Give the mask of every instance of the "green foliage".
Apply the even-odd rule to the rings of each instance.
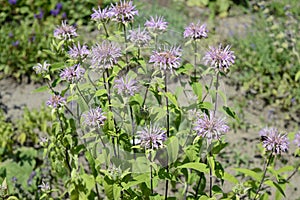
[[[38,185],[41,185],[41,180],[42,170],[45,166],[46,162],[44,162],[42,157],[43,151],[40,146],[44,144],[40,141],[40,137],[49,137],[51,123],[50,122],[51,116],[48,109],[43,106],[40,110],[30,110],[26,107],[21,120],[17,120],[13,122],[8,122],[5,117],[5,115],[1,112],[0,128],[1,130],[1,149],[0,158],[1,162],[0,167],[0,181],[8,180],[7,185],[8,190],[2,195],[5,195],[11,199],[17,198],[26,199],[32,199],[37,197]]]
[[[90,10],[97,5],[95,1],[59,1],[55,0],[50,3],[41,1],[17,1],[17,4],[11,5],[6,1],[1,1],[0,22],[1,26],[0,31],[0,49],[2,49],[2,55],[0,59],[0,71],[6,76],[11,76],[20,81],[25,78],[35,81],[40,81],[40,77],[33,73],[32,72],[32,68],[37,62],[41,62],[45,60],[49,62],[57,61],[57,57],[47,53],[43,50],[50,48],[49,44],[53,37],[54,24],[60,24],[61,20],[65,19],[63,15],[67,17],[69,25],[75,23],[78,25],[87,24],[87,21],[90,20]],[[57,3],[62,3],[62,8],[56,17],[50,14],[56,8]],[[34,16],[42,12],[42,19],[38,19]]]
[[[300,46],[299,39],[297,18],[290,9],[285,10],[285,15],[278,17],[269,9],[275,9],[270,7],[275,6],[271,3],[263,5],[262,14],[257,18],[247,34],[244,38],[237,40],[234,37],[231,41],[235,47],[238,59],[231,80],[245,92],[247,98],[252,98],[256,97],[264,100],[267,105],[271,104],[279,108],[294,112],[299,110],[299,106],[300,99],[298,74],[300,70],[300,63],[299,50]]]
[[[66,53],[68,45],[76,44],[81,39],[53,39],[46,41],[48,49],[43,52],[56,58],[57,62],[51,63],[50,70],[41,75],[49,88],[41,87],[34,92],[47,92],[67,98],[65,102],[49,102],[51,109],[43,108],[38,111],[25,110],[22,120],[15,123],[7,122],[4,115],[0,115],[1,142],[0,187],[1,198],[40,199],[121,199],[240,199],[244,198],[255,199],[268,199],[271,191],[277,191],[274,195],[278,198],[287,196],[285,190],[290,178],[298,171],[299,165],[289,165],[279,168],[275,165],[281,155],[275,155],[275,149],[264,150],[260,145],[261,155],[269,154],[269,158],[264,158],[267,164],[253,168],[244,168],[240,163],[241,158],[237,155],[240,160],[232,163],[225,163],[223,159],[231,141],[226,142],[222,135],[227,127],[225,122],[216,120],[222,111],[230,120],[239,122],[240,118],[232,108],[227,105],[226,94],[219,89],[220,80],[224,74],[212,66],[202,66],[203,70],[193,78],[189,78],[198,66],[190,63],[197,63],[198,51],[194,61],[170,70],[156,67],[149,63],[149,56],[160,47],[166,48],[175,41],[181,43],[174,36],[168,40],[168,36],[154,37],[147,48],[141,48],[130,44],[126,37],[131,23],[119,23],[112,20],[101,25],[106,26],[111,34],[99,36],[97,42],[107,41],[122,44],[122,54],[117,63],[108,58],[111,65],[107,68],[91,69],[90,59],[70,59]],[[80,80],[69,81],[60,77],[61,71],[78,63],[85,71]],[[79,25],[85,25],[85,17],[90,15],[91,9],[85,9],[78,3],[78,8],[70,7],[69,13],[74,13],[75,19],[82,20]],[[125,77],[135,79],[138,90],[135,94],[127,93],[128,85],[123,85],[120,92],[117,79]],[[277,51],[264,44],[260,47],[268,53],[273,51],[274,58],[259,57],[261,66],[265,59],[270,65],[277,59],[282,62],[284,55],[274,53]],[[220,12],[228,12],[230,1],[206,1],[208,7],[212,7]],[[266,83],[271,84],[273,79],[282,68],[277,67],[268,69],[267,75],[272,74],[272,78],[267,79]],[[178,55],[162,52],[159,56],[164,56],[168,62]],[[184,79],[177,82],[171,80],[176,76]],[[26,14],[28,9],[24,6],[21,11]],[[250,68],[252,61],[243,63]],[[207,78],[212,79],[210,84],[205,84]],[[233,184],[232,188],[225,188],[228,183]],[[204,120],[203,115],[213,113]],[[76,0],[63,5],[73,5]],[[175,20],[178,27],[184,25]],[[157,6],[152,7],[163,13]],[[298,74],[291,80],[297,80]],[[78,9],[85,10],[80,14]],[[73,78],[80,76],[71,74]],[[56,95],[54,100],[60,101]],[[46,139],[38,138],[46,135]],[[260,68],[254,74],[259,73]]]

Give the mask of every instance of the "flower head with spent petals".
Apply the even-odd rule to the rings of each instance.
[[[150,31],[155,33],[159,33],[164,31],[166,30],[168,26],[168,22],[165,21],[164,17],[160,16],[158,17],[157,15],[155,18],[152,16],[151,15],[150,19],[145,22],[144,26]]]
[[[92,109],[87,112],[88,113],[83,114],[84,122],[82,122],[86,125],[94,127],[99,127],[103,125],[104,125],[105,120],[108,119],[103,115],[105,114],[100,107],[98,107],[93,109]]]
[[[206,24],[201,25],[199,21],[197,24],[192,23],[188,26],[185,29],[184,34],[184,38],[189,38],[187,37],[194,39],[194,40],[199,39],[206,38],[209,36],[207,35],[208,31],[206,25]]]
[[[115,84],[114,88],[117,89],[117,93],[120,95],[124,94],[126,96],[132,96],[137,92],[138,88],[137,85],[136,87],[137,81],[134,79],[130,79],[127,74],[125,78],[123,77],[120,78],[115,80]]]
[[[137,132],[140,143],[141,146],[147,149],[157,149],[163,146],[163,143],[166,139],[166,132],[161,129],[157,127],[150,125],[149,127],[145,127],[142,131],[139,131]]]
[[[280,154],[282,152],[286,152],[288,149],[289,142],[288,141],[287,134],[281,133],[279,133],[278,129],[277,129],[273,127],[269,128],[267,127],[263,129],[259,132],[259,133],[262,138],[263,147],[268,151],[271,151],[276,154]]]
[[[235,57],[234,52],[229,49],[232,48],[228,45],[224,48],[223,49],[222,44],[220,44],[218,48],[214,47],[209,47],[209,51],[206,54],[204,58],[205,64],[208,65],[208,64],[213,68],[214,68],[216,72],[220,71],[225,72],[227,72],[229,68],[235,61]]]
[[[79,81],[84,75],[85,71],[85,69],[80,67],[80,64],[74,64],[76,65],[67,68],[63,70],[60,74],[61,79],[64,80],[65,80],[72,83]]]
[[[134,16],[139,14],[138,13],[138,12],[133,4],[133,1],[128,1],[128,2],[124,0],[125,1],[120,0],[120,2],[115,5],[111,5],[111,9],[110,10],[111,14],[114,18],[113,19],[124,24],[128,22],[132,22],[134,20]]]
[[[129,41],[136,45],[136,46],[141,47],[146,46],[149,42],[151,39],[150,35],[149,34],[145,29],[141,30],[139,25],[138,29],[134,30],[129,30],[129,34],[128,37]]]
[[[299,132],[295,135],[294,142],[298,147],[300,147],[300,132]]]
[[[36,73],[37,74],[45,74],[49,72],[49,68],[50,64],[46,63],[48,62],[46,61],[45,60],[43,64],[39,63],[37,65],[33,67],[33,69]]]
[[[172,72],[173,68],[179,68],[181,59],[180,57],[181,55],[181,49],[179,46],[177,47],[174,46],[169,49],[165,47],[164,46],[164,50],[161,50],[161,49],[153,51],[153,53],[150,57],[149,63],[154,63],[154,66],[158,66],[161,68],[159,69],[166,70],[168,67]]]
[[[117,63],[117,59],[122,55],[121,53],[121,49],[117,44],[104,40],[101,44],[97,44],[94,46],[92,48],[90,56],[91,58],[92,68],[101,68],[108,69],[112,67],[113,65]]]
[[[93,9],[94,13],[91,15],[91,19],[96,21],[105,22],[111,18],[113,14],[108,8],[101,9],[99,5],[98,8],[98,9],[97,11],[94,7]]]
[[[82,45],[82,47],[78,41],[78,44],[73,44],[73,47],[69,47],[69,49],[68,53],[71,58],[75,59],[82,60],[87,56],[89,55],[90,51],[88,50],[86,45]]]
[[[62,22],[61,26],[58,26],[54,31],[54,37],[59,38],[57,39],[62,39],[67,40],[68,38],[68,40],[78,36],[76,32],[76,28],[73,26],[68,25],[66,21],[62,21]]]
[[[57,107],[64,106],[66,104],[66,100],[65,98],[60,96],[61,95],[54,95],[46,102],[46,106],[47,105],[53,108],[59,108]]]
[[[47,181],[46,184],[43,180],[42,183],[42,184],[37,187],[39,188],[44,192],[46,192],[50,190],[51,189],[49,184]]]
[[[196,120],[194,127],[194,129],[200,137],[206,138],[210,141],[213,139],[219,140],[221,136],[229,131],[229,126],[227,125],[226,124],[224,119],[220,119],[215,117],[211,111],[209,115],[208,115],[205,113],[201,115],[202,114],[198,114],[198,118]]]

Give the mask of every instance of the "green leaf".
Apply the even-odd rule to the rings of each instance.
[[[20,200],[15,196],[11,196],[6,200]]]
[[[207,159],[208,163],[211,168],[214,173],[215,171],[215,161],[213,156],[211,156],[207,155]]]
[[[209,102],[201,102],[198,104],[199,108],[199,109],[203,109],[210,110],[213,108],[213,104]]]
[[[253,178],[258,181],[262,180],[261,179],[261,176],[257,173],[255,171],[243,168],[235,168],[233,169],[244,174],[247,176],[249,176]]]
[[[237,184],[240,182],[232,175],[226,172],[224,172],[224,174],[223,179],[232,183]]]
[[[113,184],[109,184],[105,181],[103,185],[104,186],[104,190],[107,198],[111,200],[114,200],[114,193]]]
[[[44,85],[46,86],[42,86],[34,90],[33,93],[37,93],[47,91],[48,90],[48,86]]]
[[[50,69],[51,72],[54,72],[65,68],[66,67],[64,63],[61,62],[57,63],[51,64]]]
[[[152,109],[152,113],[150,114],[155,116],[153,116],[154,118],[153,122],[154,121],[157,121],[161,119],[166,117],[166,112],[163,108],[159,107],[155,107],[153,108]]]
[[[122,184],[124,189],[126,190],[141,183],[146,182],[150,180],[150,176],[149,173],[145,173],[140,175],[139,175],[135,177],[134,176],[134,180],[129,182],[126,184],[122,183],[124,184]]]
[[[270,180],[266,180],[264,183],[267,185],[268,185],[278,190],[280,193],[281,194],[285,197],[285,195],[284,190],[286,190],[282,188],[282,186],[275,182]]]
[[[84,191],[88,194],[86,195],[90,194],[90,193],[93,189],[95,185],[95,180],[93,176],[93,175],[84,174],[82,175],[81,176],[85,184],[87,191],[88,192]]]
[[[194,92],[197,96],[199,101],[203,100],[202,99],[202,84],[198,82],[194,82],[196,83],[193,83],[192,88]]]
[[[172,94],[172,93],[169,92],[165,93],[166,97],[176,106],[177,109],[178,107],[178,105],[176,97]]]
[[[120,198],[121,194],[121,191],[122,189],[119,185],[115,184],[113,186],[113,195],[114,199],[122,199]]]
[[[139,157],[134,160],[130,161],[132,162],[132,171],[135,173],[143,173],[147,171],[149,171],[150,167],[150,162],[147,158],[143,156],[144,157]]]
[[[187,163],[183,165],[176,167],[179,168],[187,168],[196,170],[200,172],[207,173],[209,172],[209,169],[207,165],[203,163],[193,162],[189,163]]]
[[[169,138],[168,139],[166,143],[167,144],[167,148],[169,163],[172,163],[176,161],[178,157],[179,147],[179,143],[177,137],[173,136]]]
[[[106,89],[100,89],[96,91],[94,96],[97,97],[102,96],[107,93]]]
[[[239,122],[239,119],[237,115],[230,107],[224,106],[223,105],[223,110],[231,117]]]
[[[294,167],[292,166],[285,166],[281,168],[277,170],[276,170],[278,174],[286,172],[293,171],[294,169]]]
[[[223,193],[222,189],[218,186],[216,185],[215,184],[212,188],[213,193],[215,194],[219,194]]]

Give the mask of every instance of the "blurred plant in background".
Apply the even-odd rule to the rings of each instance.
[[[271,105],[282,110],[297,114],[296,116],[300,116],[299,108],[300,94],[299,86],[300,76],[300,56],[299,51],[300,47],[299,26],[299,2],[294,1],[288,4],[289,1],[269,1],[261,1],[253,6],[259,15],[255,18],[251,27],[247,35],[239,40],[235,37],[230,40],[237,49],[238,55],[234,76],[231,77],[231,81],[243,92],[248,99],[258,98],[264,100],[265,105]],[[295,116],[289,119],[299,121]]]

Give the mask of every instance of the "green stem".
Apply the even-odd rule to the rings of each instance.
[[[195,199],[197,199],[199,188],[203,177],[203,173],[201,171],[199,180],[197,184],[195,196],[194,195]]]
[[[209,87],[206,93],[203,97],[201,101],[201,102],[205,102],[204,101],[208,95],[209,93],[209,91],[212,86],[213,81],[213,77],[212,77],[210,82]]]
[[[195,39],[194,42],[194,79],[196,83],[197,81],[196,75],[197,73],[197,68],[196,70],[197,62],[197,43]]]
[[[104,86],[107,91],[108,104],[109,110],[112,114],[111,98],[109,97],[111,97],[110,90],[110,84],[108,78],[109,80],[109,70],[107,69],[105,70],[106,74],[106,78],[105,75],[104,71],[103,73],[103,76]],[[119,154],[117,154],[116,147],[117,143],[118,145],[118,140],[116,144],[115,136],[112,136],[112,138],[114,154],[115,157],[119,157]],[[117,130],[116,123],[115,119],[113,119],[114,123],[114,127],[117,135]],[[107,81],[106,79],[107,77]]]
[[[212,197],[212,168],[209,164],[209,195],[211,199]],[[212,155],[212,152],[210,150],[209,154],[211,158]]]
[[[66,145],[65,150],[65,161],[69,170],[70,174],[72,172],[72,168],[70,164],[70,158],[69,160],[68,150],[69,150]],[[62,133],[63,135],[64,133],[64,129],[63,124],[60,118],[60,115],[57,109],[56,111],[57,117],[59,121]]]
[[[152,151],[150,151],[150,181],[151,193],[153,196],[153,174],[152,159]]]
[[[133,142],[132,142],[133,144],[131,145],[135,146],[135,125],[134,121],[133,112],[132,108],[130,104],[128,104],[130,114],[131,122],[132,134],[132,138]],[[133,149],[134,155],[134,159],[136,159],[136,152],[135,148]]]
[[[87,105],[89,108],[89,104],[85,97],[83,95],[80,89],[76,83],[76,88],[78,91],[80,95],[83,99],[84,101]]]
[[[167,125],[167,138],[169,138],[170,134],[169,113],[169,106],[168,99],[167,95],[166,95],[168,91],[167,86],[167,77],[166,68],[164,71],[165,80],[164,78],[165,86],[165,92],[167,113],[167,117],[166,121]],[[168,178],[165,183],[165,200],[167,200],[168,196],[168,182],[169,184]],[[167,154],[166,163],[167,163],[166,168],[167,174],[169,173],[168,160],[168,156]]]
[[[107,39],[109,36],[106,26],[104,22],[102,22],[105,32],[106,36]]]
[[[286,180],[288,182],[298,171],[299,166],[300,168],[300,162],[295,168],[295,169],[292,173]]]
[[[264,170],[263,175],[258,188],[254,197],[254,200],[258,198],[259,196],[259,192],[261,188],[265,178],[267,170],[267,168],[270,164],[272,159],[273,153],[274,152],[271,152],[268,158],[267,163],[264,168]]]
[[[127,39],[126,26],[124,23],[123,26],[124,37],[125,45],[125,55],[126,63],[127,73],[129,70],[129,65],[128,60],[127,49],[126,51],[127,47]]]
[[[218,94],[219,79],[219,71],[217,74],[217,78],[215,88],[216,88],[215,97],[216,95],[215,100],[215,104],[213,113],[213,117],[215,117],[216,112],[217,108]]]

